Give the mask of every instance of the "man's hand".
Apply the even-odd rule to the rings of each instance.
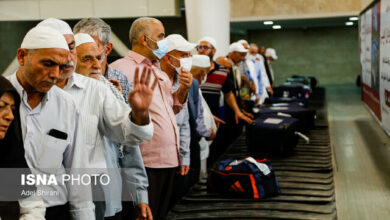
[[[140,203],[136,208],[137,213],[137,217],[136,220],[153,220],[153,218],[152,213],[150,208],[147,204],[143,203]]]
[[[210,128],[211,132],[210,136],[206,138],[207,141],[211,141],[211,140],[215,139],[216,135],[216,134],[213,128]]]
[[[179,174],[183,176],[187,175],[190,169],[190,167],[185,165],[180,165],[180,171],[176,172]]]
[[[274,92],[272,88],[273,87],[268,87],[266,88],[268,92],[272,95],[274,94]]]
[[[239,122],[239,120],[242,120],[249,124],[250,124],[254,121],[253,120],[246,116],[240,111],[238,112],[236,112],[235,115],[235,121],[237,125]]]
[[[219,118],[213,115],[213,118],[216,124],[216,127],[219,128],[220,124],[226,124],[226,122]]]
[[[246,110],[242,110],[242,113],[246,116],[252,119],[254,119],[254,115],[245,111]]]
[[[122,93],[122,89],[119,81],[115,79],[109,78],[108,81],[109,81],[118,89],[120,93]]]
[[[144,67],[140,80],[139,77],[139,68],[137,67],[135,71],[134,80],[134,86],[129,95],[128,100],[132,109],[131,115],[131,119],[135,124],[140,125],[144,125],[149,123],[149,119],[148,110],[152,100],[153,95],[153,91],[158,83],[157,78],[156,77],[151,87],[149,87],[150,80],[151,76],[151,69]]]
[[[190,87],[192,83],[193,76],[192,75],[189,71],[184,70],[183,66],[181,69],[181,73],[179,75],[179,81],[181,85],[183,88],[188,90]]]

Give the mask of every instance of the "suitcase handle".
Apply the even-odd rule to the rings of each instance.
[[[305,140],[308,145],[310,142],[310,138],[300,132],[296,131],[294,134],[300,137]]]

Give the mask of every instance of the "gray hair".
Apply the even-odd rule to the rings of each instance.
[[[74,34],[81,33],[86,33],[90,35],[97,36],[98,36],[99,40],[102,41],[103,45],[106,45],[110,40],[111,31],[111,27],[101,19],[99,18],[85,18],[81,20],[74,26],[73,30]]]
[[[152,24],[154,22],[162,23],[158,19],[150,17],[143,17],[136,19],[132,24],[129,33],[129,39],[132,45],[133,45],[137,44],[139,39],[143,34],[150,35],[150,24]]]

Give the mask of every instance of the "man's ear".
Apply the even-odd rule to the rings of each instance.
[[[106,57],[110,54],[113,49],[113,44],[110,42],[109,41],[106,45],[106,49],[105,54]]]
[[[20,66],[24,66],[28,57],[28,51],[26,49],[20,48],[17,51],[17,59]]]
[[[140,44],[146,47],[147,45],[148,47],[146,40],[147,42],[146,35],[145,36],[144,34],[140,36],[139,40]]]

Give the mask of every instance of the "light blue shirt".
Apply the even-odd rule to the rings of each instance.
[[[179,113],[174,116],[176,116],[176,120],[180,135],[180,142],[179,153],[181,165],[188,166],[190,165],[190,143],[191,135],[190,131],[189,118],[188,105],[186,105]]]
[[[261,65],[260,60],[256,60],[255,58],[251,58],[251,59],[254,64],[255,69],[255,73],[257,80],[258,84],[257,93],[257,97],[260,98],[263,94],[264,88],[264,84],[262,78]]]
[[[122,204],[121,200],[122,196],[122,179],[121,172],[123,175],[124,179],[129,195],[125,195],[125,201],[129,200],[134,202],[135,205],[142,203],[148,204],[148,194],[147,189],[149,184],[147,174],[144,166],[140,149],[138,145],[131,147],[120,145],[110,140],[105,135],[104,138],[105,154],[110,177],[112,181],[108,187],[102,186],[104,193],[106,195],[105,217],[113,216],[122,210]],[[116,87],[104,77],[100,77],[100,81],[107,85],[119,101],[126,102]],[[130,84],[128,95],[131,90],[133,85]],[[123,170],[119,170],[122,166]]]
[[[21,98],[20,111],[22,134],[23,136],[26,160],[33,173],[38,174],[46,173],[49,174],[55,174],[58,182],[61,182],[61,176],[66,173],[65,168],[83,168],[87,166],[83,152],[85,146],[84,137],[82,129],[82,122],[75,102],[69,94],[54,86],[47,92],[40,103],[33,110],[28,103],[27,93],[19,82],[15,73],[8,78],[19,94]],[[58,192],[58,195],[54,196],[46,195],[41,197],[47,207],[62,205],[70,201],[70,206],[71,214],[73,219],[94,219],[94,206],[92,201],[77,203],[77,199],[86,196],[86,200],[91,199],[90,195],[80,193],[75,195],[75,192],[80,192],[75,185],[71,184],[67,186],[59,184],[53,185],[38,186],[38,189],[48,192]],[[67,134],[66,139],[62,139],[48,135],[49,131],[55,129]],[[44,168],[51,168],[50,170]]]

